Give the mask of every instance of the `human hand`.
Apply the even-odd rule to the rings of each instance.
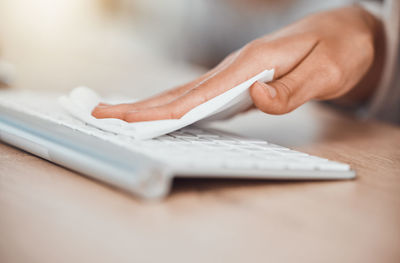
[[[189,83],[168,91],[149,99],[135,103],[114,105],[100,104],[91,113],[97,118],[118,118],[130,122],[134,122],[167,119],[178,119],[193,108],[214,97],[234,87],[266,69],[275,69],[274,81],[267,83],[255,82],[250,88],[250,94],[255,106],[264,112],[271,114],[283,114],[291,111],[308,101],[313,99],[322,100],[334,99],[347,93],[362,79],[370,67],[374,59],[374,40],[376,21],[369,13],[357,6],[353,6],[320,13],[309,16],[279,31],[255,40],[230,55],[216,67],[204,75]]]

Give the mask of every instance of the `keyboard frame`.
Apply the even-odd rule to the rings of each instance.
[[[14,110],[0,105],[0,139],[9,144],[38,156],[49,161],[80,173],[91,178],[108,184],[140,197],[151,199],[164,197],[169,193],[172,181],[172,171],[165,165],[144,155],[127,149],[123,147],[60,124],[54,125],[53,121],[40,118],[36,116]]]
[[[170,190],[173,177],[198,178],[226,178],[282,180],[317,180],[354,179],[356,174],[353,170],[345,171],[300,170],[260,169],[244,169],[212,168],[194,169],[190,167],[184,168],[173,168],[159,160],[150,156],[97,137],[89,135],[62,124],[54,123],[54,121],[8,107],[0,104],[0,140],[29,152],[47,160],[80,173],[93,179],[106,183],[143,198],[161,198],[167,195]],[[232,133],[225,132],[213,129],[217,133],[232,136]]]

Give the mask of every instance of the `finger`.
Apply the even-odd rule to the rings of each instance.
[[[123,119],[124,114],[129,111],[133,112],[142,110],[147,108],[151,108],[165,104],[170,102],[183,94],[195,86],[198,85],[216,74],[225,67],[231,63],[234,58],[237,54],[237,52],[234,52],[223,60],[219,65],[202,76],[189,83],[185,85],[172,90],[168,91],[156,96],[136,103],[112,105],[101,103],[92,111],[92,115],[97,118],[118,118]]]
[[[148,109],[144,111],[136,111],[138,112],[133,111],[125,113],[124,117],[123,119],[128,122],[132,122],[149,121],[167,119],[179,119],[182,115],[177,112],[169,110],[166,110],[162,107],[156,107],[154,108]],[[250,111],[254,107],[250,107],[245,111]]]
[[[123,118],[121,118],[127,122],[134,122],[151,121],[155,120],[172,119],[178,119],[178,117],[174,115],[175,114],[171,111],[167,111],[163,110],[163,107],[153,107],[155,108],[151,108],[141,111],[130,111],[125,113]]]
[[[317,45],[309,55],[294,69],[280,78],[268,83],[263,83],[257,82],[250,87],[250,93],[256,107],[266,113],[273,114],[283,114],[291,111],[310,100],[322,96],[330,96],[337,90],[335,87],[340,85],[340,77],[338,74],[339,70],[333,59],[327,57],[323,47]]]
[[[294,41],[291,39],[284,39],[276,42],[268,43],[261,41],[256,41],[244,49],[239,51],[230,64],[209,78],[204,80],[196,87],[190,90],[158,111],[162,114],[158,118],[165,116],[174,116],[179,118],[193,108],[207,101],[249,79],[262,71],[262,70],[276,68],[278,76],[296,67],[314,48],[317,42],[313,39],[305,37]],[[164,115],[163,111],[167,111]],[[146,116],[145,114],[140,116]]]
[[[250,88],[250,93],[254,104],[257,108],[266,113],[273,114],[282,114],[286,113],[290,111],[289,106],[289,99],[293,96],[292,87],[287,86],[285,76],[283,78],[267,84],[259,82],[254,83]]]
[[[247,69],[245,67],[241,69],[232,64],[218,72],[209,78],[198,84],[198,86],[190,90],[170,103],[156,107],[146,109],[139,111],[130,111],[125,115],[124,120],[131,122],[136,122],[152,120],[171,119],[178,119],[193,108],[203,103],[237,84],[242,75],[247,75],[238,71]]]
[[[292,70],[304,60],[312,51],[318,43],[318,39],[311,35],[294,35],[292,36],[287,36],[271,40],[268,37],[256,40],[249,44],[248,45],[248,50],[245,50],[241,55],[247,62],[257,66],[263,70],[273,68],[275,71],[274,78],[279,78]]]
[[[139,116],[149,116],[145,113],[137,113],[148,108],[153,112],[158,113],[151,108],[164,105],[163,110],[173,111],[173,114],[169,112],[165,115],[163,113],[157,114],[153,118],[168,116],[181,116],[191,109],[250,78],[261,71],[270,68],[275,68],[278,77],[286,72],[300,62],[303,58],[313,47],[315,43],[315,39],[308,37],[303,37],[299,39],[284,38],[277,41],[268,42],[267,50],[265,41],[261,40],[254,41],[250,44],[230,55],[214,69],[196,80],[182,87],[162,94],[156,97],[137,103],[112,106],[109,108],[97,108],[93,111],[93,115],[98,118],[122,118],[127,111],[131,112],[129,120],[133,121],[135,115]],[[142,121],[142,117],[138,117],[138,121]],[[286,55],[290,52],[291,56]]]
[[[98,106],[93,109],[91,114],[96,118],[102,119],[103,118],[117,118],[122,119],[126,110],[126,109],[130,108],[128,104],[124,104],[109,106],[103,106],[99,104]]]
[[[130,112],[125,116],[125,120],[131,122],[136,122],[149,120],[172,119],[176,119],[181,117],[186,113],[195,107],[211,99],[229,89],[241,83],[264,70],[270,68],[278,68],[278,76],[287,70],[290,70],[303,60],[306,55],[314,48],[315,42],[303,39],[293,42],[286,40],[282,43],[273,43],[265,48],[265,43],[259,42],[239,52],[230,64],[209,78],[204,80],[197,86],[168,104],[147,110]],[[284,58],[280,60],[277,58]]]
[[[176,106],[171,109],[179,116],[205,101],[218,95],[253,76],[258,73],[257,69],[275,68],[275,75],[278,77],[288,71],[295,65],[301,61],[305,54],[313,47],[315,40],[311,37],[302,37],[301,39],[283,38],[276,41],[270,41],[268,51],[264,50],[266,44],[264,40],[260,40],[254,41],[250,44],[230,55],[215,68],[199,78],[181,87],[161,94],[157,96],[137,103],[116,105],[103,108],[95,108],[92,114],[98,118],[122,118],[127,111],[136,113],[147,108],[153,108],[158,106],[165,105],[171,108],[169,104],[177,99]],[[232,70],[227,76],[222,74],[227,68],[232,66],[232,64],[236,64],[236,70]],[[289,51],[292,56],[286,56]],[[226,79],[225,83],[220,83]],[[198,89],[203,90],[198,93]],[[172,116],[168,112],[167,116]],[[268,63],[264,64],[267,59]]]

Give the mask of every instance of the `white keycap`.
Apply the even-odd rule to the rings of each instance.
[[[202,128],[195,126],[190,126],[159,137],[151,140],[139,141],[129,136],[113,134],[88,125],[72,117],[59,107],[54,99],[40,98],[33,93],[14,95],[5,93],[0,96],[0,104],[51,121],[56,125],[63,125],[98,138],[109,141],[136,152],[140,152],[150,157],[174,167],[191,167],[195,169],[231,169],[245,171],[255,169],[262,171],[277,170],[304,173],[304,171],[316,172],[325,171],[350,171],[350,165],[330,161],[326,159],[299,152],[262,140],[242,137],[210,129]]]

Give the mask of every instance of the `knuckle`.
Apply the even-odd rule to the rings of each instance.
[[[235,60],[236,57],[240,54],[240,50],[236,50],[238,51],[235,51],[231,53],[222,60],[217,66],[217,67],[221,67],[226,63],[230,63]]]
[[[198,87],[196,87],[191,90],[192,95],[195,99],[198,104],[201,104],[209,100],[209,98],[207,94],[204,89],[200,86]]]
[[[250,93],[252,98],[253,104],[254,102],[255,107],[262,111],[267,113],[268,108],[268,104],[267,104],[265,99],[264,98],[265,95],[259,92],[264,89],[265,89],[264,85],[258,82],[254,82],[250,88]]]
[[[266,41],[260,38],[253,40],[247,45],[250,47],[254,49],[255,48],[260,48],[264,47],[264,46],[266,42]]]
[[[273,114],[284,114],[289,112],[292,110],[290,106],[290,100],[293,93],[293,88],[295,84],[294,80],[288,76],[283,79],[274,81],[274,86],[277,91],[278,97],[278,98],[271,108]]]
[[[321,73],[323,78],[325,78],[332,87],[338,87],[342,85],[344,81],[344,74],[343,70],[336,61],[332,58],[327,56],[325,60],[325,62],[321,69]]]
[[[174,89],[170,90],[166,92],[165,92],[164,96],[168,99],[176,98],[177,97],[183,93],[187,87],[183,85],[184,86],[180,86]]]
[[[235,60],[235,65],[239,67],[239,68],[243,68],[243,64],[248,65],[255,69],[260,69],[273,68],[273,62],[271,62],[271,54],[273,54],[275,49],[273,47],[267,40],[261,39],[255,39],[244,46],[240,51]],[[251,77],[250,75],[246,77]]]
[[[101,118],[105,116],[109,115],[109,110],[107,109],[105,109],[97,107],[91,112],[92,116],[93,116],[97,118]]]
[[[357,41],[359,48],[363,50],[362,54],[363,56],[363,60],[364,64],[368,65],[372,64],[375,53],[374,42],[372,38],[369,34],[363,34],[358,37],[358,41]]]
[[[244,47],[242,53],[246,58],[250,59],[254,59],[259,58],[265,48],[266,43],[264,40],[260,39],[257,39],[252,41],[245,46]]]
[[[293,91],[294,90],[292,90],[295,84],[295,81],[291,78],[288,76],[284,78],[286,79],[275,80],[274,85],[276,89],[280,100],[283,101],[287,102]]]
[[[133,117],[135,116],[131,113],[128,112],[123,115],[123,120],[125,120],[127,122],[131,122],[135,119]]]
[[[99,115],[99,111],[100,111],[98,107],[97,107],[93,109],[91,113],[92,115],[96,117],[97,116]]]
[[[260,110],[266,113],[271,114],[279,115],[287,113],[293,110],[291,103],[292,90],[287,82],[280,80],[275,80],[273,86],[277,91],[277,97],[272,100],[264,101],[262,96],[256,95],[258,94],[253,94],[253,101],[256,107]],[[262,86],[262,84],[256,82],[253,87]]]
[[[166,109],[167,114],[166,114],[168,119],[180,119],[184,114],[184,112],[179,108],[181,107],[176,107],[172,106]]]
[[[168,112],[167,117],[169,119],[179,119],[184,115],[179,112],[175,110],[172,110]]]

